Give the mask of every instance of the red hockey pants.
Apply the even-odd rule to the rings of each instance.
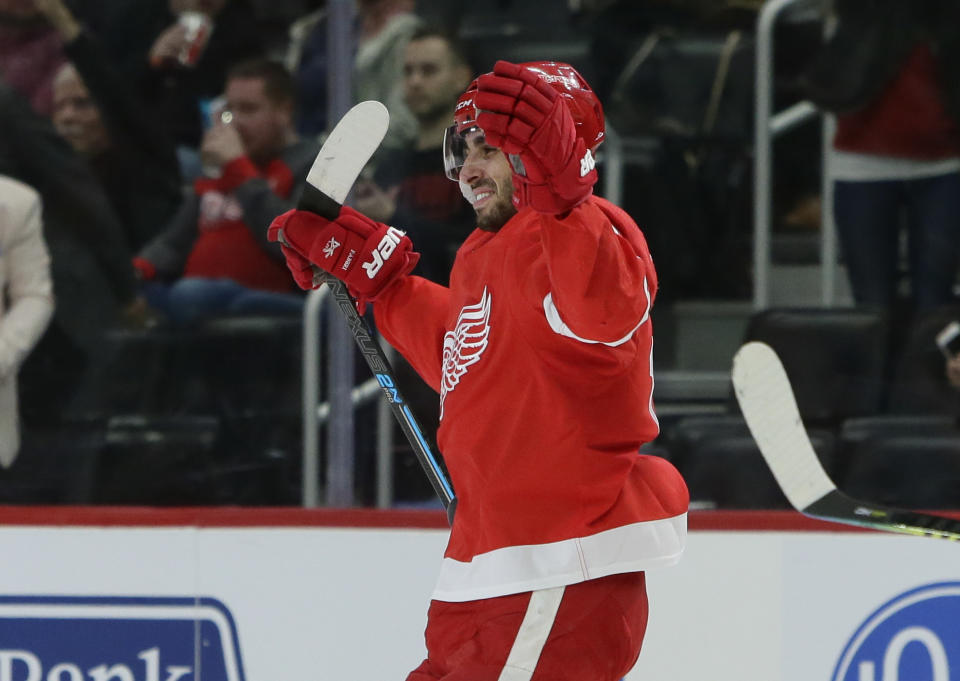
[[[639,654],[646,627],[648,611],[644,572],[614,575],[577,584],[500,597],[458,603],[433,601],[429,607],[426,634],[428,658],[407,677],[409,681],[618,681],[634,666]]]

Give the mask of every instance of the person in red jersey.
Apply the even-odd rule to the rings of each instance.
[[[651,307],[657,288],[657,276],[641,231],[624,211],[592,193],[597,176],[592,155],[604,136],[602,107],[574,67],[554,62],[515,64],[501,61],[460,96],[444,145],[445,167],[476,212],[477,228],[458,250],[448,288],[409,274],[417,258],[409,239],[393,227],[376,223],[347,206],[333,222],[299,210],[283,214],[270,227],[271,238],[283,241],[289,267],[304,288],[312,285],[311,267],[317,266],[341,278],[362,305],[372,300],[379,330],[440,394],[439,443],[459,501],[430,608],[426,633],[428,656],[407,681],[450,680],[617,681],[635,665],[648,618],[645,570],[676,563],[684,549],[689,495],[680,474],[664,459],[638,454],[639,447],[659,434],[653,404]]]
[[[315,142],[297,137],[291,117],[297,93],[292,79],[281,63],[257,59],[232,65],[225,88],[226,108],[216,113],[199,149],[206,168],[204,176],[196,179],[186,199],[161,230],[139,250],[133,261],[149,304],[174,324],[190,325],[218,315],[301,314],[304,296],[293,288],[278,245],[267,242],[264,228],[276,214],[294,206],[303,188],[308,169],[318,150]]]

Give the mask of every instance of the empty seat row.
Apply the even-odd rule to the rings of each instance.
[[[927,509],[960,509],[960,427],[953,417],[938,415],[880,415],[848,419],[838,429],[812,428],[807,432],[823,467],[841,490],[857,499],[897,507]],[[790,508],[741,416],[732,414],[688,417],[675,422],[659,439],[657,453],[670,459],[682,473],[689,486],[694,507],[757,509]]]
[[[893,317],[886,311],[864,308],[774,308],[757,313],[749,321],[743,341],[763,341],[776,350],[790,379],[801,415],[807,423],[836,426],[845,419],[884,413],[960,415],[960,391],[948,384],[945,372],[945,360],[935,341],[936,334],[949,322],[960,319],[960,306],[950,305],[915,315]]]
[[[960,320],[960,306],[947,306],[905,319],[892,318],[888,312],[873,309],[773,308],[756,313],[748,322],[743,341],[764,341],[777,352],[789,377],[801,417],[823,466],[839,488],[852,496],[877,503],[911,508],[960,509],[960,391],[947,382],[944,357],[935,342],[936,333],[952,320]],[[683,472],[695,503],[712,508],[785,508],[789,506],[758,450],[731,394],[723,413],[682,418],[667,424],[655,444]]]
[[[0,503],[82,503],[176,505],[226,504],[294,504],[299,502],[301,434],[301,323],[298,317],[268,316],[212,319],[195,329],[166,327],[140,330],[113,329],[104,333],[102,360],[90,368],[78,394],[55,422],[26,429],[20,455],[11,469],[0,471]],[[56,390],[56,376],[52,376],[50,390]]]

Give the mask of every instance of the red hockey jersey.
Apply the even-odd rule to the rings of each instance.
[[[659,434],[653,407],[651,307],[658,280],[642,233],[624,211],[594,196],[561,219],[524,209],[495,233],[476,230],[459,249],[448,289],[417,277],[407,277],[384,294],[374,307],[379,330],[441,395],[441,420],[437,438],[459,501],[434,598],[445,601],[464,601],[562,585],[674,563],[685,545],[688,492],[677,470],[664,459],[637,454],[639,446]]]

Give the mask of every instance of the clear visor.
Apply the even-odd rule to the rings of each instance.
[[[479,128],[474,126],[458,132],[456,123],[448,127],[444,133],[443,148],[445,175],[453,181],[459,181],[460,172],[470,152],[470,142],[475,146],[484,142],[484,132]]]

